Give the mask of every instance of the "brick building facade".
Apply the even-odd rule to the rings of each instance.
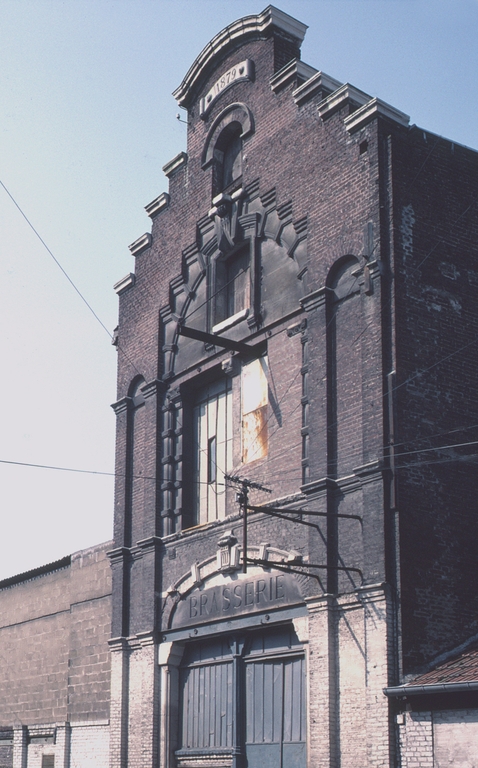
[[[164,167],[170,188],[146,207],[153,229],[131,245],[137,268],[115,286],[119,295],[117,436],[114,544],[109,551],[112,578],[111,691],[109,707],[111,767],[212,768],[398,765],[405,742],[401,725],[406,696],[392,692],[478,633],[478,595],[475,560],[477,475],[472,457],[478,414],[476,390],[478,185],[478,154],[409,124],[408,117],[389,105],[300,61],[305,26],[270,5],[262,14],[242,18],[218,34],[196,59],[174,96],[187,111],[188,147]],[[433,749],[424,738],[422,762],[403,765],[433,765]],[[478,702],[466,700],[470,719]]]
[[[59,766],[107,768],[109,757],[110,654],[108,645],[111,623],[111,573],[106,552],[112,547],[110,542],[77,553],[53,564],[0,582],[0,646],[1,670],[0,723],[0,765],[4,768],[34,768]]]

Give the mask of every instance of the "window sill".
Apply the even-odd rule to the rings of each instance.
[[[217,324],[212,327],[212,334],[218,334],[232,327],[248,317],[250,309],[246,308],[227,318],[223,321]]]

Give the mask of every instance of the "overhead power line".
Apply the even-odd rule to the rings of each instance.
[[[114,337],[99,317],[63,267],[27,216],[22,209],[16,200],[4,184],[0,179],[0,184],[3,188],[14,204],[31,229],[47,251],[81,299],[111,339]]]

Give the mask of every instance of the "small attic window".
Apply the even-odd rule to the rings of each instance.
[[[213,195],[220,193],[233,187],[242,177],[242,125],[238,122],[233,122],[223,130],[218,138],[214,151],[214,186]]]

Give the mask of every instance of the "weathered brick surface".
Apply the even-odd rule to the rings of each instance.
[[[433,728],[431,712],[424,712],[420,713],[407,713],[404,715],[405,723],[399,726],[400,740],[400,749],[403,768],[434,768],[433,743]]]
[[[70,768],[108,768],[109,762],[109,727],[107,723],[99,725],[85,724],[77,723],[71,730],[70,742],[71,746]]]
[[[36,724],[83,720],[96,720],[109,717],[109,651],[107,642],[110,635],[111,605],[110,567],[106,554],[106,544],[72,555],[71,566],[19,582],[0,590],[1,621],[0,642],[4,659],[2,693],[0,700],[0,721],[3,725]]]
[[[249,547],[265,542],[285,552],[294,550],[317,566],[316,578],[300,580],[310,610],[306,634],[308,673],[310,765],[386,765],[396,759],[396,733],[383,689],[477,631],[478,600],[470,536],[476,538],[476,475],[457,449],[421,454],[413,451],[474,439],[466,427],[478,422],[473,344],[478,320],[473,294],[477,279],[476,153],[376,114],[357,131],[348,131],[345,122],[357,106],[346,100],[322,119],[316,107],[326,94],[318,92],[298,107],[293,98],[297,78],[275,92],[269,83],[285,50],[277,37],[231,44],[209,67],[189,104],[187,160],[169,179],[170,204],[152,221],[152,244],[136,256],[136,284],[120,296],[118,402],[125,403],[140,372],[150,394],[141,414],[118,407],[117,453],[119,474],[130,465],[158,481],[130,494],[119,478],[115,505],[115,543],[130,550],[117,556],[114,602],[115,626],[128,633],[168,631],[173,597],[167,586],[184,583],[192,567],[214,557],[223,531],[232,529],[242,545],[242,524],[233,489],[226,490],[227,520],[189,529],[191,498],[191,403],[202,382],[218,376],[230,353],[171,333],[180,316],[197,329],[208,330],[208,295],[201,269],[211,256],[203,246],[213,232],[208,214],[216,190],[212,167],[202,169],[204,146],[225,106],[245,103],[253,117],[253,131],[243,141],[243,211],[260,222],[256,245],[259,262],[260,320],[249,329],[243,323],[228,332],[233,339],[264,344],[271,374],[266,456],[243,466],[240,460],[240,419],[234,422],[234,471],[272,489],[270,497],[253,490],[250,503],[284,500],[324,515],[309,519],[314,527],[249,513]],[[238,82],[216,99],[204,120],[199,115],[199,102],[223,72],[247,57],[255,62],[254,82]],[[129,701],[136,701],[145,680],[133,642]],[[147,569],[141,538],[163,536],[152,548]],[[395,442],[395,477],[389,471],[389,442]],[[130,712],[130,735],[139,728],[140,711]],[[304,233],[298,251],[288,250],[297,231]],[[413,738],[419,739],[428,726],[417,724]],[[162,592],[164,612],[150,596]]]
[[[478,598],[472,542],[478,537],[477,477],[471,455],[477,435],[478,403],[476,394],[478,319],[475,297],[478,280],[477,153],[373,111],[357,130],[346,121],[358,108],[352,97],[325,113],[317,107],[327,93],[322,88],[298,105],[293,93],[301,81],[295,74],[280,90],[271,88],[270,78],[298,51],[298,43],[270,29],[255,39],[234,36],[209,62],[189,103],[187,159],[170,176],[168,205],[152,221],[151,243],[136,255],[135,283],[120,294],[114,548],[112,552],[111,703],[108,692],[109,573],[102,548],[75,556],[70,567],[3,590],[7,623],[0,631],[0,641],[12,658],[10,698],[0,705],[0,723],[21,725],[15,706],[29,724],[61,720],[92,724],[92,749],[88,752],[81,728],[72,728],[72,766],[106,759],[105,721],[111,711],[110,766],[155,766],[160,749],[166,768],[177,745],[178,671],[183,645],[196,637],[192,628],[174,643],[176,609],[188,592],[237,577],[216,572],[217,541],[231,530],[242,548],[244,527],[234,487],[226,486],[226,518],[193,528],[193,409],[197,390],[226,374],[232,383],[233,472],[270,489],[270,494],[252,489],[248,500],[317,514],[284,520],[254,510],[248,513],[248,552],[273,551],[300,571],[296,578],[307,612],[298,619],[289,605],[260,622],[294,622],[307,662],[308,766],[346,767],[395,765],[400,746],[404,768],[432,768],[434,738],[442,743],[464,723],[425,713],[406,713],[404,726],[394,722],[384,690],[478,631]],[[229,339],[260,346],[260,352],[237,354],[178,334],[178,320],[201,332],[213,327],[211,258],[224,256],[231,243],[250,246],[253,293],[248,316],[226,331]],[[250,114],[252,127],[242,146],[242,196],[224,219],[212,208],[218,181],[213,167],[204,167],[205,147],[228,106],[230,115]],[[257,458],[242,463],[241,365],[256,354],[268,354],[268,406]],[[223,73],[243,59],[253,60],[255,76],[222,91],[203,120],[198,103]],[[20,766],[26,750],[25,733],[18,727],[13,751]],[[156,652],[163,641],[165,650],[160,683]]]

